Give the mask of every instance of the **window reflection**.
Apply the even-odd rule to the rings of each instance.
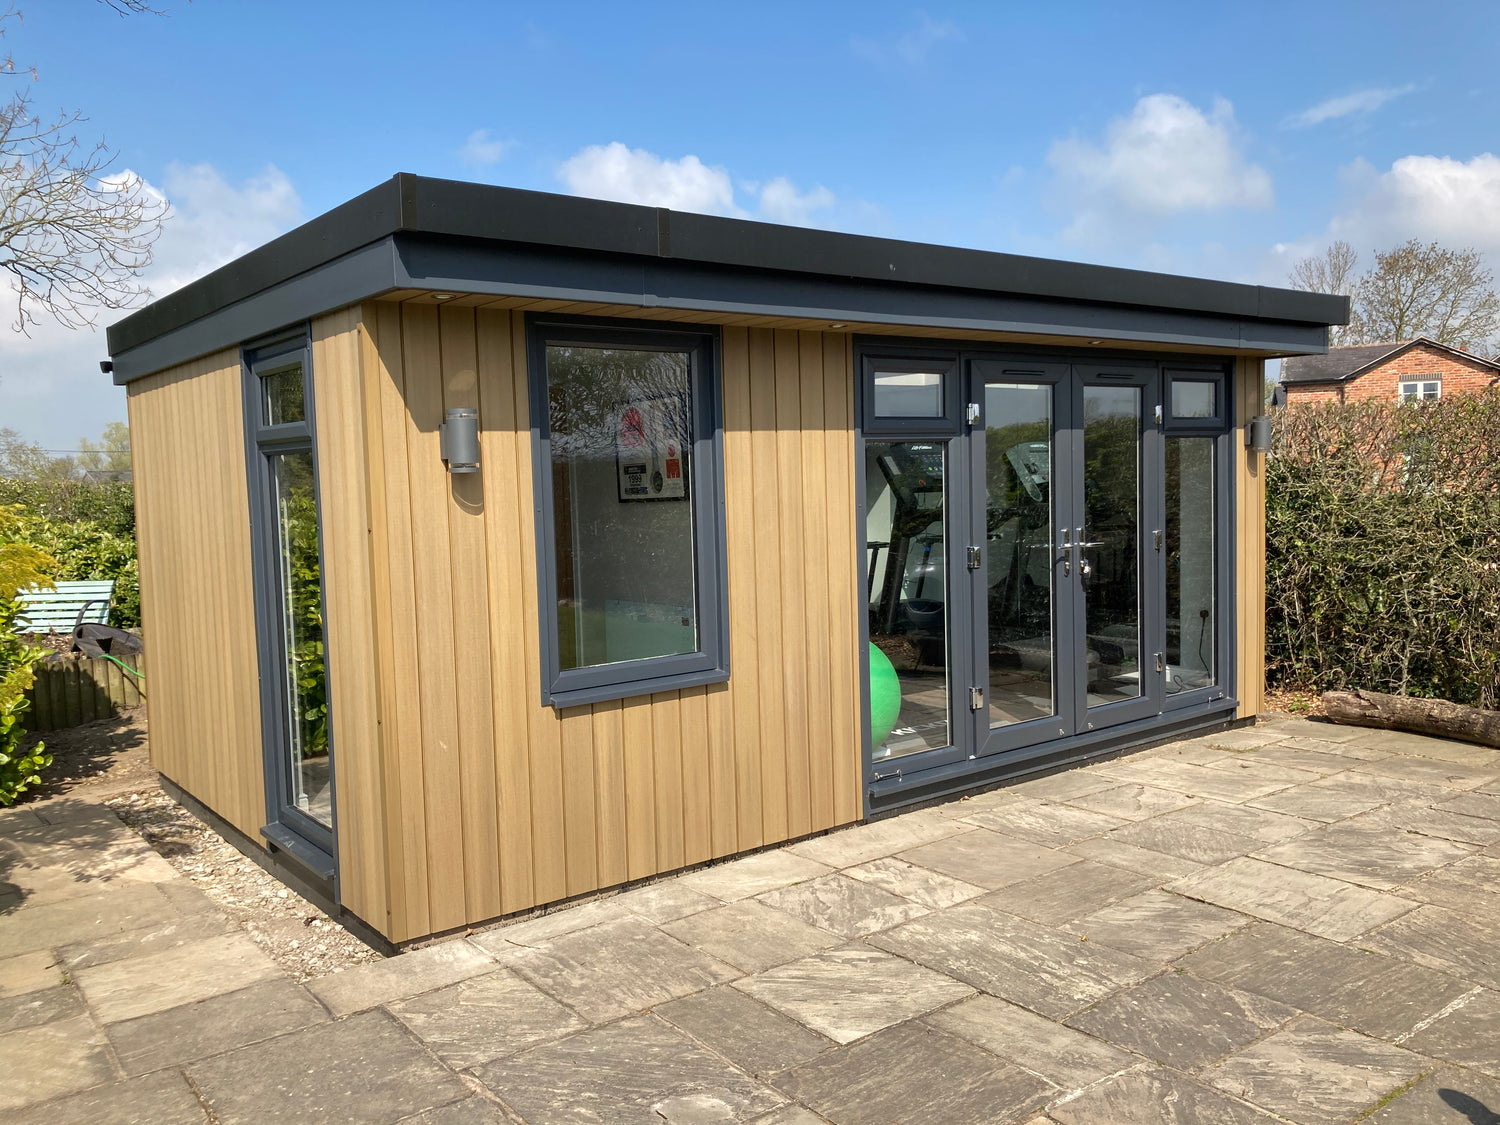
[[[1166,568],[1166,691],[1173,693],[1209,686],[1216,682],[1215,649],[1215,478],[1214,437],[1168,438],[1165,444],[1166,482],[1165,564]]]

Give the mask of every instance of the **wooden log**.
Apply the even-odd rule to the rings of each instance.
[[[1323,693],[1322,702],[1327,716],[1332,722],[1383,729],[1401,730],[1430,736],[1462,740],[1500,749],[1500,711],[1484,710],[1446,701],[1398,696],[1356,689],[1351,691],[1331,691]]]

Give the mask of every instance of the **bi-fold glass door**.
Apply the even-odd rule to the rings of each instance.
[[[1159,714],[1169,693],[1213,683],[1217,437],[1163,438],[1161,366],[1155,363],[1085,364],[1036,360],[972,359],[963,373],[967,422],[948,436],[866,438],[865,483],[871,653],[871,696],[876,773],[894,758],[913,768],[1010,751],[1089,733]]]

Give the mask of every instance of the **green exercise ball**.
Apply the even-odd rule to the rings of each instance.
[[[872,746],[879,747],[888,737],[896,724],[901,706],[901,689],[897,673],[886,655],[871,642],[869,646],[870,684],[870,715]]]

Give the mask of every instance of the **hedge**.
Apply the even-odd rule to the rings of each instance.
[[[1324,690],[1353,686],[1494,708],[1500,696],[1500,389],[1417,404],[1370,403],[1294,405],[1278,414],[1273,455],[1267,459],[1267,673],[1272,686]]]

